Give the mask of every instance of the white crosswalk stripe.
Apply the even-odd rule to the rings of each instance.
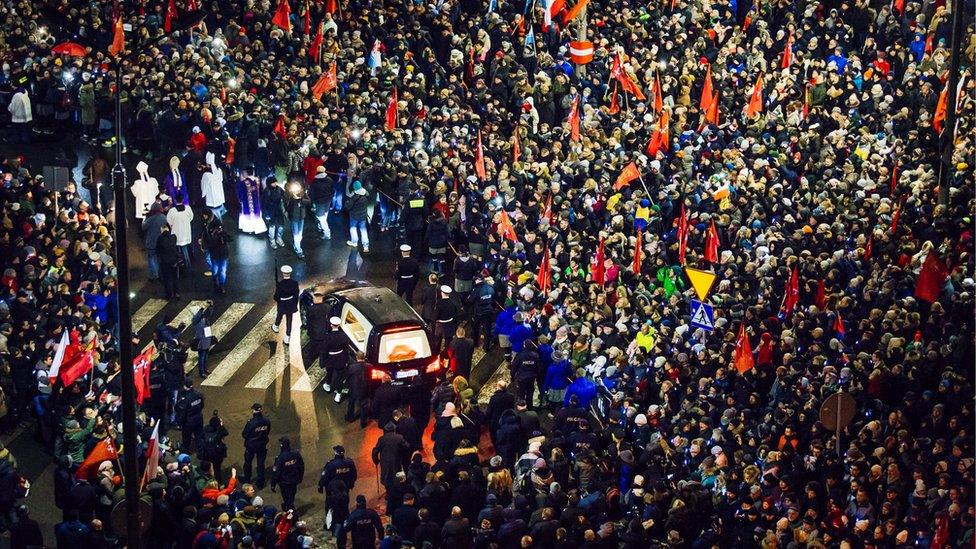
[[[292,321],[291,341],[292,345],[286,346],[281,342],[277,347],[275,354],[270,357],[244,387],[252,389],[267,389],[283,374],[289,365],[293,366],[304,374],[304,368],[302,364],[301,350],[300,319],[296,312]]]
[[[275,317],[275,308],[271,307],[258,322],[234,347],[211,371],[209,375],[201,384],[207,387],[222,386],[233,377],[238,370],[260,346],[271,338],[272,334],[270,327]]]
[[[319,365],[317,353],[312,355],[312,361],[308,366],[304,367],[302,373],[291,387],[291,391],[302,392],[312,392],[324,378],[326,372]],[[302,345],[303,349],[308,343],[309,339],[307,332],[302,332]]]
[[[201,300],[192,300],[173,318],[169,325],[176,327],[183,323],[188,325],[184,327],[184,331],[189,328],[189,323],[192,319],[193,315],[198,309],[206,304],[206,302]],[[143,347],[140,352],[144,352],[153,344],[151,338]]]
[[[251,303],[235,302],[230,305],[211,326],[211,330],[214,337],[219,340],[226,336],[230,331],[255,305]],[[188,353],[188,358],[185,367],[186,373],[190,373],[197,367],[198,355],[198,351],[192,350]]]
[[[132,316],[132,330],[133,334],[137,334],[164,308],[168,301],[164,299],[151,298],[136,311]]]

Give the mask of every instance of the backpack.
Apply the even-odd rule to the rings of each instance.
[[[226,457],[227,453],[225,444],[221,440],[218,431],[204,430],[200,440],[200,454],[207,456],[216,457],[216,459],[222,459]]]

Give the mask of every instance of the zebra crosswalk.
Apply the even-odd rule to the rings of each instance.
[[[218,303],[214,305],[211,328],[218,345],[208,353],[207,364],[209,375],[199,383],[205,387],[229,387],[253,390],[266,390],[277,387],[296,392],[310,392],[319,386],[325,374],[314,357],[308,365],[304,364],[302,349],[308,345],[308,336],[302,330],[298,313],[292,317],[291,345],[284,345],[284,321],[278,334],[271,329],[276,316],[276,309],[273,303],[258,304],[243,302]],[[163,299],[149,298],[135,308],[132,316],[133,332],[145,342],[143,351],[150,346],[154,329],[167,319],[172,327],[186,323],[179,337],[182,343],[190,344],[194,336],[194,328],[190,323],[195,313],[205,305],[206,301],[172,302]],[[191,376],[197,368],[198,352],[190,349],[184,371]]]

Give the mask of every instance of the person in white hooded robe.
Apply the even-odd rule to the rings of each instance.
[[[149,166],[144,161],[140,161],[136,166],[136,170],[139,176],[135,180],[130,188],[130,190],[134,197],[134,201],[135,217],[140,220],[144,219],[157,196],[159,192],[159,188],[158,181],[148,173]]]
[[[201,175],[201,190],[207,207],[211,209],[217,219],[220,221],[227,212],[225,204],[225,196],[223,184],[223,173],[219,167],[215,164],[215,155],[209,151],[206,156],[206,162],[210,170]]]

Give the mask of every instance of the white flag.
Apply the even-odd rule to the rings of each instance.
[[[58,346],[49,371],[49,376],[52,386],[59,375],[59,371],[64,359],[65,350],[69,344],[69,331],[65,328],[63,331],[61,339]]]

